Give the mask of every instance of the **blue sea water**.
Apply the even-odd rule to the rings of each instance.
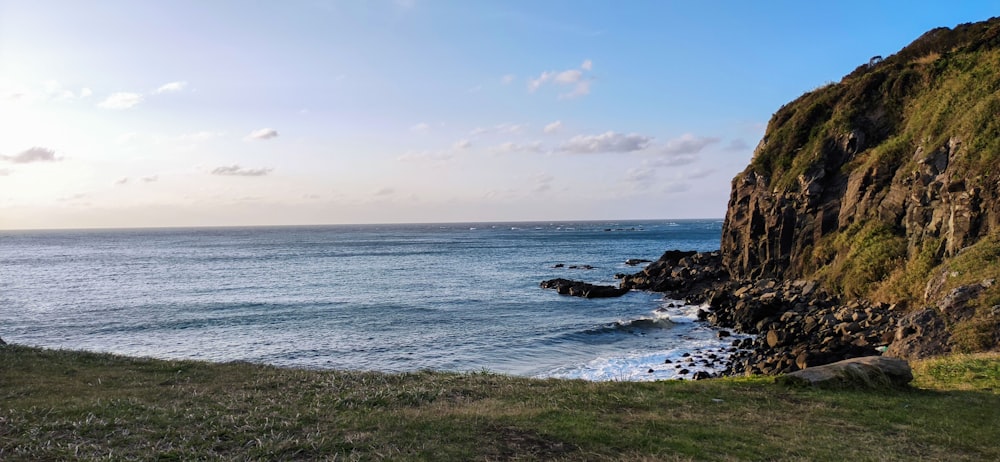
[[[487,370],[518,375],[566,377],[599,380],[648,380],[678,377],[677,368],[664,366],[664,361],[692,351],[720,350],[730,342],[716,339],[714,330],[694,320],[696,308],[662,299],[660,295],[635,291],[614,299],[579,299],[539,288],[539,281],[559,277],[613,285],[615,273],[640,271],[623,263],[630,258],[656,259],[667,249],[715,250],[720,245],[720,220],[451,224],[0,232],[0,338],[20,344],[164,358],[254,362],[296,367],[392,371],[434,370],[465,371]],[[590,265],[594,269],[568,269],[573,265]]]

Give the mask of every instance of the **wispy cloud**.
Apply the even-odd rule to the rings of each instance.
[[[0,159],[13,163],[21,164],[41,162],[53,162],[61,160],[61,158],[57,158],[54,150],[42,147],[33,147],[12,156],[0,156]]]
[[[530,190],[535,193],[543,193],[551,190],[554,179],[551,175],[545,174],[538,174],[531,178],[532,185]]]
[[[188,82],[182,81],[176,81],[174,82],[166,83],[155,90],[152,94],[159,94],[173,92],[178,92],[183,90],[186,86]]]
[[[11,170],[7,169],[0,169],[0,176],[9,176],[12,172]]]
[[[572,138],[564,143],[559,147],[559,151],[570,153],[609,153],[613,152],[620,153],[638,151],[645,149],[650,145],[652,138],[634,133],[626,134],[609,131],[602,134],[594,135],[579,135]]]
[[[379,197],[384,197],[393,195],[396,193],[395,189],[394,189],[390,187],[384,187],[374,192],[373,195]]]
[[[507,74],[503,76],[502,76],[500,80],[503,85],[508,85],[512,83],[516,80],[516,76],[513,74]]]
[[[279,136],[279,134],[277,130],[270,128],[264,128],[253,131],[249,134],[247,138],[258,140],[267,140],[275,138]]]
[[[706,147],[720,142],[720,138],[716,137],[700,137],[689,133],[673,139],[669,140],[657,154],[659,155],[657,163],[662,166],[676,166],[690,164],[696,161],[699,155]]]
[[[98,107],[115,110],[123,110],[132,108],[143,102],[144,99],[142,95],[136,93],[122,92],[113,93],[113,94],[98,104]]]
[[[421,135],[429,133],[431,128],[429,124],[424,122],[420,122],[410,127],[409,129],[412,133],[421,134]]]
[[[741,139],[734,139],[729,142],[725,148],[725,150],[730,151],[746,151],[752,148],[745,140]]]
[[[572,86],[572,90],[568,92],[559,94],[559,98],[573,98],[586,95],[590,93],[590,82],[585,73],[589,73],[593,67],[592,61],[588,59],[583,62],[579,68],[560,71],[544,71],[536,78],[528,80],[528,90],[533,93],[543,86],[549,84],[553,84],[561,86]]]
[[[562,121],[556,121],[546,125],[543,130],[544,133],[549,134],[556,133],[561,129],[562,125]]]
[[[541,153],[545,152],[541,142],[537,141],[526,143],[505,142],[495,146],[490,149],[492,152],[499,153],[513,153],[517,152],[526,153]]]
[[[220,166],[211,171],[211,175],[226,176],[242,176],[251,177],[264,176],[270,173],[274,169],[270,168],[262,168],[254,169],[244,168],[238,165],[232,165],[230,166]]]
[[[694,154],[698,153],[708,146],[719,142],[721,138],[715,137],[701,137],[688,133],[674,139],[669,140],[666,144],[663,150],[663,154],[671,155]]]
[[[396,160],[402,162],[413,162],[417,163],[424,162],[431,162],[444,163],[451,160],[461,153],[470,149],[472,144],[469,140],[462,139],[453,143],[450,149],[442,150],[409,151],[397,157]]]

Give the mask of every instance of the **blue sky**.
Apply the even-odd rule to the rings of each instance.
[[[746,166],[771,114],[783,104],[812,89],[841,78],[874,55],[890,55],[931,28],[988,19],[1000,12],[1000,1],[962,2],[699,2],[342,0],[264,1],[0,1],[0,228],[59,228],[418,222],[723,217],[731,178]]]

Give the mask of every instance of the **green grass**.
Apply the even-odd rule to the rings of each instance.
[[[918,365],[918,388],[905,391],[818,390],[783,387],[764,377],[693,382],[619,383],[527,379],[487,373],[460,374],[427,372],[400,374],[284,369],[257,365],[148,360],[97,354],[8,346],[0,348],[0,460],[846,460],[995,460],[999,458],[1000,372],[997,356],[960,357],[948,364]]]

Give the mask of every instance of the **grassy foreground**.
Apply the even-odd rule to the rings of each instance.
[[[0,460],[551,460],[1000,460],[1000,354],[954,357],[915,365],[916,387],[902,391],[826,390],[786,388],[767,378],[731,379],[694,382],[618,383],[526,379],[486,373],[455,374],[427,372],[400,374],[283,369],[242,363],[225,364],[141,359],[99,354],[0,345]]]

